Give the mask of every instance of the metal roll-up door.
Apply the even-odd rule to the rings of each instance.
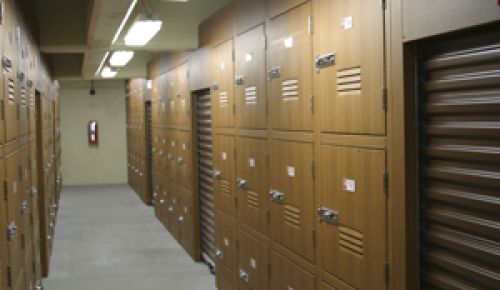
[[[198,191],[199,192],[200,212],[201,234],[201,251],[203,260],[212,267],[214,267],[215,249],[215,233],[214,210],[213,180],[212,147],[212,127],[211,98],[210,94],[204,94],[197,97],[196,112],[197,152]]]
[[[145,119],[146,125],[145,123],[146,137],[146,151],[147,157],[146,155],[147,161],[146,159],[147,172],[146,176],[147,178],[146,183],[147,183],[146,187],[148,198],[151,202],[153,199],[153,193],[152,195],[153,187],[153,171],[152,164],[153,166],[152,157],[152,146],[153,142],[152,123],[152,104],[150,100],[145,102]]]
[[[499,289],[500,285],[500,35],[497,27],[491,33],[481,30],[443,37],[422,43],[419,49],[420,62],[419,77],[420,171],[420,268],[422,289]]]

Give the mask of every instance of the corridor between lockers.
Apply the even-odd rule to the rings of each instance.
[[[215,289],[214,278],[205,265],[194,263],[177,242],[166,232],[155,218],[150,208],[145,207],[135,193],[126,185],[109,186],[69,187],[63,188],[50,275],[44,282],[46,290],[86,290],[139,289],[144,290],[173,289],[206,290]]]

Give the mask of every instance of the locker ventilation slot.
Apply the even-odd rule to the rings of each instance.
[[[222,193],[228,196],[230,196],[231,192],[231,187],[229,182],[225,180],[221,180],[221,187]]]
[[[247,203],[250,208],[255,208],[253,209],[259,210],[259,197],[258,193],[251,191],[247,191]]]
[[[361,68],[357,67],[353,68],[341,70],[337,71],[337,86],[338,94],[342,96],[343,95],[361,95]]]
[[[353,229],[342,226],[339,226],[339,243],[341,248],[353,254],[361,256],[363,255],[364,242],[363,241],[363,234]]]
[[[23,87],[21,87],[21,97],[20,102],[22,106],[26,106],[27,102],[26,97],[26,89]]]
[[[257,87],[255,86],[250,86],[252,87],[247,87],[245,90],[245,104],[248,105],[253,105],[257,103]]]
[[[285,223],[295,227],[300,228],[301,221],[301,216],[300,209],[290,205],[285,205],[284,208],[284,215]]]
[[[219,103],[221,107],[227,107],[229,102],[228,96],[228,92],[226,91],[224,91],[219,94]]]
[[[284,101],[294,101],[298,100],[299,96],[299,80],[295,80],[291,79],[293,80],[286,80],[282,82],[282,97]]]
[[[15,87],[14,80],[12,79],[8,79],[8,101],[11,102],[15,102]]]

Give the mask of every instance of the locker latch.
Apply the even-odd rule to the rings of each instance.
[[[38,191],[37,187],[33,186],[31,189],[31,195],[33,196],[37,195]]]
[[[30,89],[33,85],[33,81],[29,79],[27,81],[27,85]]]
[[[215,255],[218,259],[222,261],[223,259],[224,261],[224,254],[220,249],[216,249]]]
[[[179,164],[182,164],[184,161],[185,160],[181,157],[180,156],[177,160],[178,165]]]
[[[178,220],[179,220],[180,223],[184,223],[184,216],[179,216]]]
[[[221,171],[216,169],[213,171],[213,176],[215,179],[219,179],[221,176]]]
[[[246,283],[248,284],[249,282],[249,274],[242,269],[239,270],[239,274],[240,280],[241,280]]]
[[[281,68],[279,67],[275,67],[268,70],[268,75],[269,79],[279,78],[281,74]]]
[[[219,88],[219,87],[218,83],[213,83],[211,87],[212,90],[218,90]]]
[[[165,202],[165,200],[164,199],[160,199],[160,204],[164,204]]]
[[[247,185],[247,181],[243,179],[239,178],[238,177],[236,183],[238,188],[242,189],[246,187]]]
[[[275,202],[276,203],[282,202],[284,199],[284,193],[280,192],[276,190],[270,190],[270,193],[269,191],[271,201]]]
[[[338,212],[327,208],[320,205],[317,211],[320,218],[320,221],[323,221],[333,225],[338,225],[339,223],[339,219]]]
[[[9,242],[12,241],[17,232],[17,227],[15,223],[14,222],[10,224],[7,229],[7,239]]]
[[[21,205],[21,213],[22,215],[26,215],[28,212],[29,206],[27,202],[28,201],[23,201]]]
[[[244,84],[244,76],[242,75],[240,76],[236,76],[235,79],[235,83],[238,87],[239,86]]]
[[[315,58],[315,66],[318,72],[319,72],[320,69],[335,65],[336,61],[336,54],[334,53],[330,53],[328,54],[320,55]]]
[[[168,210],[171,214],[174,210],[174,209],[171,205],[168,209]]]
[[[17,77],[19,81],[23,81],[25,77],[25,74],[22,72],[18,72],[17,75]]]
[[[12,61],[8,58],[4,56],[2,59],[2,65],[3,69],[7,72],[10,72],[12,69]]]
[[[172,160],[173,158],[172,152],[171,154],[170,152],[167,156],[168,161],[169,160]]]

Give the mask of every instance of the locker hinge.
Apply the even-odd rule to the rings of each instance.
[[[308,31],[309,35],[312,35],[313,33],[313,20],[312,16],[309,16],[308,19]]]
[[[311,172],[313,180],[315,180],[316,176],[316,164],[315,160],[312,160],[311,163]]]
[[[7,266],[6,273],[7,271],[7,283],[8,287],[12,287],[12,270],[10,266]]]
[[[270,220],[271,218],[270,214],[270,210],[268,209],[266,209],[266,213],[267,223],[270,224]]]
[[[0,105],[1,107],[0,108],[1,120],[4,121],[5,119],[5,111],[4,100],[1,100]]]
[[[267,262],[267,268],[268,274],[270,277],[271,273],[271,263],[269,262]]]
[[[316,231],[313,227],[312,232],[312,239],[313,247],[316,248]]]
[[[4,188],[4,200],[7,201],[8,201],[8,182],[4,180],[3,184]]]
[[[383,88],[382,91],[382,102],[383,110],[386,111],[387,111],[388,107],[388,92],[387,88]]]
[[[268,115],[269,111],[269,103],[266,99],[265,104],[265,111],[266,117]]]
[[[267,169],[270,169],[270,156],[268,152],[266,152],[266,163]]]
[[[384,262],[384,276],[385,284],[388,285],[389,285],[390,271],[389,264],[386,260],[386,262]]]
[[[267,35],[263,35],[263,46],[266,51],[267,49]]]
[[[236,104],[233,104],[233,114],[237,113],[236,112]]]
[[[22,234],[21,236],[21,240],[22,250],[26,250],[26,239],[25,234]]]
[[[235,240],[236,250],[239,250],[239,240]]]
[[[381,5],[383,10],[386,10],[387,6],[387,1],[385,0],[381,0]]]
[[[237,158],[237,150],[235,147],[233,150],[233,157],[234,155],[233,159],[236,160]]]
[[[312,114],[314,114],[314,96],[311,96],[310,103],[310,109]]]
[[[389,191],[389,175],[387,171],[386,170],[383,174],[384,193],[386,195],[388,195]]]
[[[235,62],[235,50],[233,47],[232,52],[232,61]]]
[[[238,199],[236,196],[234,199],[235,204],[235,208],[239,207],[238,206]]]

